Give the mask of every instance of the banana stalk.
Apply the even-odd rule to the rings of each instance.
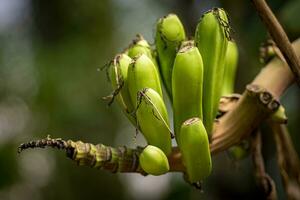
[[[203,15],[198,24],[196,29],[195,38],[195,42],[202,56],[204,68],[203,98],[203,116],[204,124],[208,133],[208,134],[212,134],[213,123],[217,113],[219,100],[221,96],[222,88],[223,81],[225,56],[227,47],[228,39],[230,39],[229,31],[230,29],[228,21],[227,16],[224,10],[219,8],[214,8]]]
[[[205,128],[202,122],[199,118],[192,118],[187,120],[182,124],[180,132],[181,132],[180,143],[179,147],[182,153],[183,160],[183,164],[185,165],[187,171],[188,179],[191,183],[196,183],[202,180],[210,175],[212,169],[212,165],[208,137]]]
[[[150,88],[145,88],[139,92],[139,100],[136,112],[137,120],[137,124],[139,128],[149,144],[155,146],[159,148],[168,156],[171,152],[172,145],[171,138],[172,134],[169,125],[169,120],[167,110],[163,100],[161,96],[154,90]]]
[[[167,173],[169,170],[170,169],[167,157],[166,156],[162,150],[154,146],[150,145],[148,145],[141,153],[139,157],[139,162],[141,166],[141,167],[146,173],[157,176],[160,175]]]
[[[171,14],[159,19],[157,23],[157,27],[156,34],[155,38],[156,50],[158,54],[158,58],[161,75],[166,89],[169,96],[172,100],[172,70],[175,57],[176,53],[180,46],[182,41],[186,39],[184,28],[181,22],[178,17],[174,14]]]
[[[234,92],[234,88],[236,72],[237,68],[238,60],[238,49],[236,43],[233,41],[229,41],[228,44],[225,59],[225,65],[222,91],[222,95],[228,95],[233,93]]]
[[[176,140],[178,144],[180,141],[180,128],[183,122],[188,119],[193,117],[197,117],[203,120],[202,113],[202,101],[203,79],[203,65],[201,56],[198,49],[191,43],[185,45],[180,49],[175,58],[172,76],[172,85],[173,101],[174,121]]]

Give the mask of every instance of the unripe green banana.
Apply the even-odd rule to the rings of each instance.
[[[166,155],[170,154],[172,146],[171,137],[172,133],[169,127],[169,120],[167,110],[163,100],[161,96],[154,90],[150,88],[146,88],[141,90],[139,94],[139,100],[136,112],[137,120],[137,124],[139,128],[149,144],[157,147],[161,149]]]
[[[234,92],[234,88],[235,78],[238,61],[238,49],[236,43],[233,41],[228,41],[228,44],[225,59],[225,67],[222,90],[222,95],[228,95],[233,93]]]
[[[130,121],[135,125],[136,120],[134,119],[133,115],[129,114],[134,111],[134,105],[131,100],[128,87],[127,74],[129,64],[132,62],[132,59],[125,54],[119,54],[114,58],[109,67],[109,75],[112,86],[114,91],[110,98],[111,98],[111,103],[115,97],[116,96],[118,102],[122,110]]]
[[[157,64],[156,57],[149,44],[143,37],[143,36],[139,34],[135,37],[137,38],[133,40],[132,44],[130,44],[127,50],[128,56],[132,58],[133,58],[139,55],[144,54],[146,55],[152,60],[156,67],[158,67]]]
[[[157,147],[150,145],[148,145],[142,152],[139,157],[139,163],[143,170],[149,174],[158,176],[166,173],[169,171],[169,165],[168,160],[166,156],[162,150]]]
[[[201,54],[203,60],[204,70],[203,95],[203,116],[204,124],[209,135],[212,133],[213,125],[214,120],[216,116],[218,108],[219,100],[221,96],[223,80],[225,56],[227,47],[228,39],[230,38],[229,31],[230,30],[228,21],[227,16],[224,10],[219,8],[214,8],[203,15],[198,24],[196,29],[195,38],[195,42]]]
[[[233,146],[228,149],[228,153],[231,159],[235,160],[233,161],[238,161],[243,159],[247,157],[248,155],[249,157],[250,152],[250,148],[249,141],[247,140],[243,140],[241,143]]]
[[[281,104],[278,109],[270,116],[270,120],[276,123],[280,123],[283,124],[287,123],[288,118],[287,117],[285,111],[285,109]]]
[[[203,79],[203,65],[201,56],[197,47],[193,46],[191,42],[190,44],[182,47],[178,52],[175,59],[173,68],[172,79],[173,108],[174,116],[174,121],[176,140],[178,144],[180,140],[180,129],[183,122],[188,119],[193,117],[197,117],[202,119],[202,101]]]
[[[172,71],[173,65],[177,50],[180,48],[181,42],[185,40],[185,33],[184,28],[181,22],[178,17],[174,14],[171,14],[159,19],[157,23],[157,27],[155,39],[156,49],[158,54],[158,58],[161,75],[166,89],[168,93],[170,98],[172,99]]]
[[[182,153],[183,163],[186,167],[188,178],[191,183],[199,182],[210,175],[212,168],[211,158],[209,146],[208,136],[206,132],[205,128],[201,120],[197,118],[191,118],[187,120],[182,124],[180,132],[181,136],[180,137],[180,143],[179,148]]]
[[[128,74],[127,78],[128,82],[128,86],[131,99],[133,103],[133,105],[137,105],[137,93],[143,89],[146,88],[151,88],[158,92],[161,97],[162,97],[162,91],[160,82],[159,73],[157,69],[154,64],[148,56],[144,54],[142,54],[137,57],[135,57],[134,61],[129,65],[128,70]]]

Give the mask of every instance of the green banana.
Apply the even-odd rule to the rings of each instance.
[[[247,157],[248,155],[249,157],[250,152],[250,148],[249,141],[247,140],[243,140],[241,143],[233,146],[228,149],[228,153],[231,159],[235,161],[238,161],[243,159]]]
[[[225,60],[225,65],[222,91],[222,95],[228,95],[233,93],[234,91],[234,85],[236,72],[238,61],[238,49],[236,43],[233,41],[228,41],[228,43]]]
[[[276,123],[286,124],[288,119],[286,114],[285,109],[281,104],[278,109],[270,116],[270,120]]]
[[[144,54],[138,55],[140,56],[135,57],[134,61],[130,64],[128,68],[128,72],[127,76],[129,92],[133,105],[137,105],[137,93],[143,89],[146,88],[151,88],[158,92],[161,97],[162,97],[162,91],[160,82],[159,73],[157,69],[154,64],[148,56]]]
[[[168,160],[166,156],[162,150],[157,147],[150,145],[148,145],[141,153],[139,157],[139,162],[142,169],[147,173],[152,175],[156,175],[156,176],[164,174],[168,172],[170,167],[169,166]]]
[[[229,34],[230,30],[228,21],[227,16],[224,10],[219,8],[214,8],[203,15],[198,24],[196,29],[195,38],[195,42],[202,56],[204,68],[203,96],[203,116],[204,124],[209,135],[212,133],[213,125],[214,120],[216,116],[218,108],[219,100],[221,96],[223,80],[225,56],[227,47],[228,39],[231,39]]]
[[[154,90],[150,88],[146,88],[141,90],[139,94],[139,100],[136,112],[137,120],[137,124],[139,128],[149,144],[160,148],[166,155],[170,155],[172,146],[171,137],[172,133],[169,127],[169,120],[167,110],[163,100],[161,96]]]
[[[148,56],[152,61],[155,65],[157,67],[158,67],[156,59],[156,57],[149,44],[143,37],[143,36],[139,34],[135,37],[137,38],[133,40],[132,44],[130,44],[127,50],[128,56],[132,58],[133,58],[141,54],[144,54]]]
[[[134,119],[133,115],[129,114],[134,111],[134,105],[131,100],[128,87],[127,74],[129,64],[132,62],[132,59],[125,54],[119,54],[115,56],[115,57],[112,61],[109,67],[109,77],[114,91],[112,95],[110,96],[111,102],[110,101],[111,104],[115,97],[117,98],[118,103],[129,120],[135,125],[136,120]]]
[[[205,128],[202,122],[199,118],[195,117],[196,118],[191,118],[185,121],[182,125],[180,131],[181,136],[180,139],[180,143],[179,147],[182,154],[183,162],[185,166],[187,171],[188,179],[191,183],[195,183],[200,181],[210,175],[212,169],[212,165],[208,137]]]
[[[180,128],[183,122],[188,119],[192,117],[198,117],[202,120],[202,101],[203,79],[203,65],[201,56],[198,49],[191,43],[182,47],[178,52],[175,59],[173,68],[172,79],[173,106],[174,116],[174,122],[176,139],[177,143],[180,141]]]
[[[156,50],[158,54],[158,58],[161,75],[166,89],[168,93],[170,98],[172,99],[172,71],[174,60],[176,53],[180,46],[182,41],[186,39],[184,28],[182,24],[176,14],[170,14],[166,16],[159,19],[157,23],[157,27],[156,34],[155,38]]]

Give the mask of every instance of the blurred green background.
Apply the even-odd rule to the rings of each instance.
[[[242,92],[246,84],[250,82],[261,69],[258,58],[258,47],[267,37],[266,32],[249,1],[225,0],[221,1],[211,0],[162,0],[158,1],[148,0],[90,0],[86,1],[72,0],[0,0],[0,176],[0,200],[37,200],[70,199],[74,200],[87,199],[235,199],[261,199],[262,195],[256,186],[252,173],[252,164],[249,158],[234,164],[225,152],[215,156],[213,162],[213,175],[204,183],[204,194],[188,186],[182,179],[182,174],[170,174],[159,177],[149,176],[145,178],[137,174],[114,174],[85,167],[78,167],[71,161],[65,158],[65,153],[50,149],[26,151],[19,156],[16,151],[18,144],[33,139],[42,138],[49,134],[53,137],[57,137],[116,146],[125,144],[135,148],[133,140],[135,130],[123,115],[117,105],[109,106],[100,98],[110,93],[111,89],[104,72],[99,69],[116,54],[124,49],[139,32],[152,43],[155,29],[155,23],[158,18],[171,12],[178,14],[184,23],[189,35],[193,34],[197,21],[203,12],[212,7],[219,6],[224,7],[230,15],[240,53],[240,57],[236,88],[236,92]],[[292,40],[300,36],[300,0],[272,0],[271,5]],[[287,110],[290,132],[298,152],[300,152],[299,122],[300,118],[300,89],[293,85],[283,97],[282,101]],[[280,199],[285,198],[276,163],[275,147],[271,134],[266,130],[264,137],[264,152],[267,170],[276,181]]]

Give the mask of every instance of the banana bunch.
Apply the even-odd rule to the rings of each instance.
[[[139,34],[132,43],[116,61],[110,70],[113,87],[119,103],[127,116],[144,136],[148,144],[143,150],[139,158],[140,165],[147,174],[160,175],[168,172],[170,168],[168,158],[172,150],[172,138],[173,134],[170,125],[169,115],[164,101],[161,80],[172,102],[175,138],[182,155],[182,160],[186,170],[186,176],[191,184],[197,184],[211,174],[212,164],[209,146],[209,138],[212,133],[213,125],[218,109],[219,100],[222,94],[232,93],[238,56],[236,44],[230,41],[230,29],[226,12],[218,7],[206,12],[201,18],[196,29],[194,40],[186,40],[185,30],[179,18],[173,13],[159,19],[156,26],[155,45],[156,50],[152,50],[148,42]]]

